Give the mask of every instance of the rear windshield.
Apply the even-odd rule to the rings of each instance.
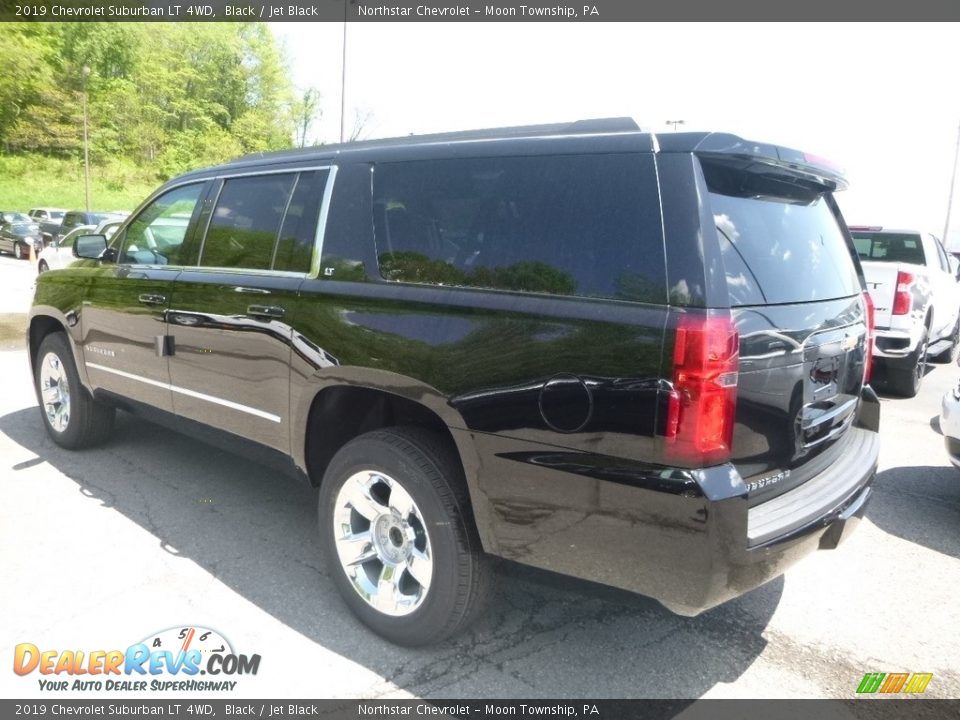
[[[710,192],[711,207],[721,246],[731,305],[738,306],[794,303],[832,299],[860,294],[861,288],[852,257],[836,218],[826,200],[819,195],[807,200],[733,196]]]
[[[886,233],[862,231],[851,231],[860,260],[888,262],[901,262],[925,265],[925,257],[920,236],[914,233]]]

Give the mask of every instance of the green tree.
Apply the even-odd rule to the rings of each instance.
[[[7,23],[0,34],[0,55],[3,59],[4,70],[0,74],[0,140],[9,151],[10,134],[26,110],[40,101],[40,91],[53,85],[53,73],[48,57],[51,51],[47,29],[43,24],[29,23]]]
[[[306,146],[307,139],[311,125],[322,116],[320,91],[311,87],[304,91],[302,95],[294,101],[291,107],[291,113],[295,128],[295,140],[298,146],[302,148]]]
[[[284,54],[265,24],[253,23],[9,23],[0,36],[0,57],[4,58],[5,72],[0,75],[0,146],[7,152],[34,152],[76,158],[82,151],[82,97],[88,93],[91,159],[100,165],[122,159],[151,168],[162,177],[210,162],[218,162],[240,154],[290,147],[295,129],[293,95]]]

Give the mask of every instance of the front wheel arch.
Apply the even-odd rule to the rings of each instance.
[[[31,319],[28,332],[28,347],[30,358],[31,367],[35,366],[39,347],[46,336],[55,332],[63,332],[69,336],[69,334],[63,324],[57,320],[47,315],[37,315]],[[74,359],[76,362],[76,353],[74,353]]]

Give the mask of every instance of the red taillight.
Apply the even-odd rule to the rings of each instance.
[[[910,289],[915,277],[910,273],[902,271],[898,271],[894,301],[892,311],[892,315],[904,315],[909,313],[911,308],[911,294]]]
[[[869,384],[872,374],[872,362],[875,322],[875,308],[871,296],[867,291],[863,293],[866,311],[866,317],[867,333],[865,345],[864,375],[863,380],[864,385]]]
[[[669,397],[665,432],[667,457],[697,466],[713,465],[730,459],[735,413],[739,358],[737,330],[729,316],[686,315],[681,317],[676,332],[673,366],[673,388]]]

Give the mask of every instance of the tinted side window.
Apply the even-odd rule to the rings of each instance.
[[[281,223],[297,177],[292,174],[232,178],[225,181],[212,214],[199,261],[199,266],[256,269],[270,269]]]
[[[723,258],[731,304],[735,306],[803,302],[846,297],[861,292],[854,264],[836,218],[823,196],[807,201],[772,197],[740,197],[711,192],[710,201]]]
[[[156,199],[139,214],[128,226],[124,234],[119,263],[181,265],[181,251],[188,226],[204,187],[204,183],[197,183],[174,189]]]
[[[307,273],[310,269],[317,230],[318,218],[328,174],[326,170],[300,173],[285,215],[274,255],[273,269],[277,270]]]
[[[374,228],[381,275],[391,280],[633,300],[663,303],[666,298],[663,248],[653,156],[640,154],[595,155],[434,160],[378,165],[374,178]]]

